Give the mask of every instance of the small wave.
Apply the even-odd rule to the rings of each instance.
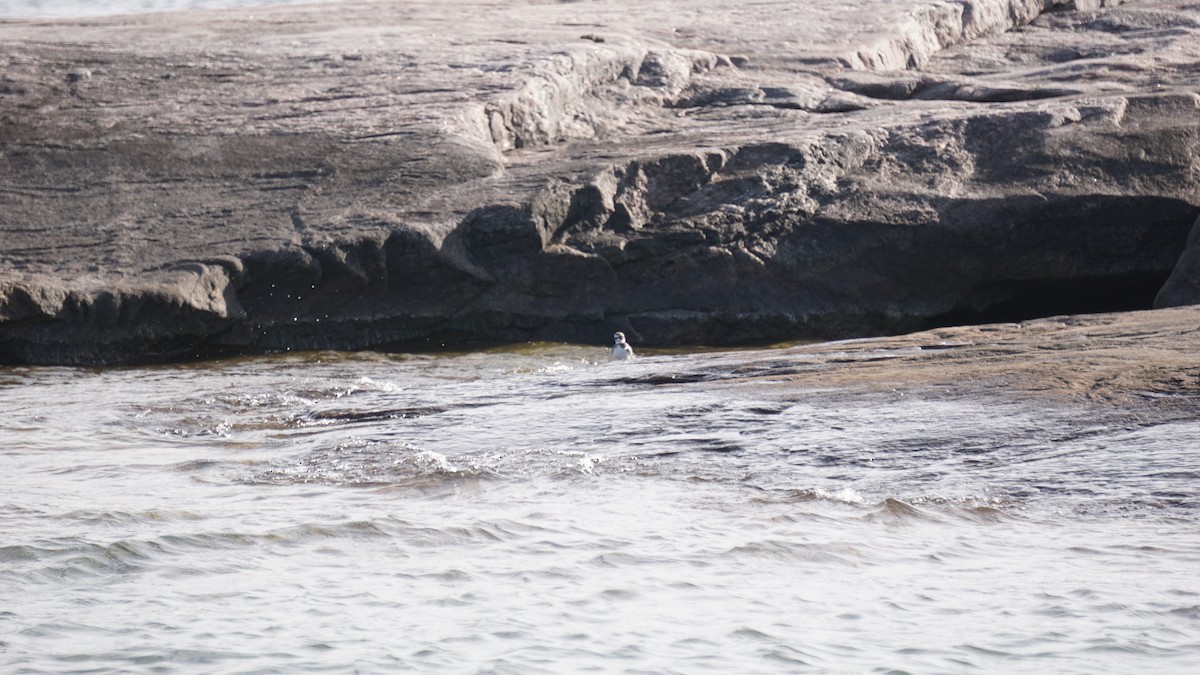
[[[1013,510],[1019,507],[1019,503],[1004,498],[994,497],[954,497],[925,496],[905,501],[916,508],[933,510],[940,514],[952,516],[978,523],[994,523],[1011,520],[1016,517]]]
[[[403,443],[361,441],[359,440],[316,450],[280,466],[275,466],[241,482],[249,484],[316,484],[365,487],[381,487],[398,484],[423,483],[469,478],[473,479],[497,477],[496,473],[478,464],[459,466],[452,463],[444,455]]]
[[[820,498],[825,500],[857,505],[865,504],[866,500],[860,493],[850,488],[845,488],[832,492],[826,491],[818,488],[813,492]]]
[[[7,546],[0,546],[0,563],[11,563],[34,560],[37,560],[39,556],[39,549],[30,546],[20,545],[11,545]]]
[[[768,642],[773,643],[780,642],[779,638],[754,628],[744,627],[732,632],[730,636],[734,638],[759,642]]]
[[[868,504],[867,500],[863,495],[851,488],[843,488],[839,490],[828,490],[821,488],[807,488],[809,489],[788,490],[781,501],[785,503],[800,503],[818,501],[824,501],[858,506]]]
[[[881,522],[887,524],[896,525],[920,522],[942,522],[941,518],[929,511],[923,510],[903,501],[893,498],[887,498],[864,516],[864,520],[871,522]]]
[[[462,469],[453,465],[443,454],[427,450],[422,450],[418,452],[417,457],[426,464],[434,466],[440,471],[450,473],[460,472]]]
[[[321,410],[320,406],[342,401],[351,396],[392,393],[396,388],[395,384],[362,377],[351,384],[320,384],[307,388],[295,388],[285,391],[247,391],[188,398],[166,404],[125,408],[135,426],[155,435],[181,439],[216,437],[228,438],[241,432],[267,431],[324,426],[340,422],[353,423],[415,418],[443,412],[446,408],[437,406],[390,406],[378,408],[360,405],[351,409]]]
[[[185,533],[171,533],[149,538],[132,538],[106,542],[98,542],[74,538],[0,547],[0,561],[9,566],[7,573],[24,575],[27,579],[57,582],[64,579],[134,573],[156,566],[175,571],[192,569],[189,563],[181,567],[179,561],[195,561],[198,553],[250,549],[266,549],[325,541],[397,538],[416,544],[439,545],[443,544],[502,540],[508,533],[501,525],[479,525],[471,527],[438,529],[418,527],[398,518],[385,517],[376,519],[323,523],[309,523],[261,532],[204,531]],[[248,559],[240,557],[231,565],[254,564]]]
[[[448,408],[441,406],[419,406],[417,407],[407,407],[387,408],[375,410],[336,410],[318,411],[306,414],[310,419],[321,421],[333,421],[353,423],[364,423],[402,419],[416,419],[446,412]]]
[[[542,364],[534,363],[511,367],[502,371],[506,374],[513,375],[529,375],[560,374],[573,372],[585,367],[597,365],[596,361],[581,359],[575,362],[565,363],[559,360],[549,364]]]
[[[580,454],[578,466],[580,472],[587,474],[593,474],[595,468],[605,460],[604,455],[591,455],[584,453]]]
[[[91,542],[77,539],[61,539],[10,548],[10,563],[43,563],[44,567],[33,569],[30,578],[56,582],[65,579],[127,573],[141,569],[146,563],[168,549],[160,540],[119,540],[108,544]]]
[[[1005,509],[1006,503],[999,499],[923,497],[908,499],[889,497],[880,502],[875,502],[852,488],[829,490],[820,488],[785,491],[782,497],[772,496],[760,498],[764,503],[776,502],[790,504],[823,502],[838,505],[869,508],[864,518],[869,521],[878,521],[895,523],[917,521],[939,522],[946,516],[978,523],[995,523],[1010,520],[1014,516]]]
[[[268,408],[288,408],[315,404],[321,397],[321,392],[296,393],[292,392],[253,392],[227,395],[203,400],[199,403],[211,406],[220,407],[232,412],[243,412],[255,409]]]
[[[844,565],[852,566],[860,563],[861,554],[848,544],[816,544],[772,539],[745,543],[728,550],[725,555],[744,557],[764,558],[795,562]]]
[[[1200,605],[1191,605],[1182,607],[1174,608],[1168,611],[1168,614],[1175,616],[1183,617],[1195,621],[1200,621]]]
[[[397,391],[398,386],[395,382],[377,380],[368,376],[362,376],[346,389],[346,395],[356,393],[361,391],[391,393]]]
[[[198,521],[204,519],[200,514],[189,511],[179,511],[154,509],[145,511],[124,511],[79,509],[64,513],[61,517],[66,520],[98,525],[132,524],[136,525],[146,523]]]
[[[975,506],[973,507],[959,509],[958,513],[970,520],[982,523],[997,523],[1006,521],[1013,518],[1010,514],[998,508],[990,506]]]
[[[170,426],[157,426],[150,429],[151,433],[161,436],[174,439],[211,438],[230,438],[234,427],[233,423],[227,419],[208,416],[189,416],[174,421]]]

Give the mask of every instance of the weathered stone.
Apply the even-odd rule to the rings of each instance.
[[[706,387],[720,387],[724,381],[742,389],[754,387],[817,391],[826,400],[870,394],[892,396],[934,396],[941,399],[1019,396],[1025,400],[1040,398],[1050,403],[1074,402],[1093,406],[1099,418],[1130,413],[1132,424],[1154,423],[1169,419],[1194,419],[1197,397],[1200,393],[1200,367],[1195,358],[1197,323],[1200,319],[1200,306],[1173,309],[1037,319],[1026,322],[947,327],[898,336],[805,345],[783,349],[713,355],[707,366],[697,371],[678,373],[676,381],[704,381]]]
[[[58,21],[0,22],[0,363],[90,363],[182,358],[243,351],[421,345],[425,340],[605,340],[618,328],[638,343],[719,343],[891,333],[948,323],[1118,309],[1200,302],[1200,265],[1184,243],[1200,209],[1200,8],[1178,0],[1143,0],[1128,4],[1042,0],[878,0],[857,4],[776,0],[742,6],[708,0],[564,3],[358,2]]]

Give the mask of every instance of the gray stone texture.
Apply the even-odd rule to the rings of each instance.
[[[1200,303],[1200,254],[1186,243],[1200,203],[1200,4],[1162,0],[1072,3],[1043,0],[902,0],[723,3],[712,0],[351,2],[67,20],[0,22],[0,363],[110,364],[289,349],[419,347],[464,340],[605,342],[619,329],[635,344],[715,344],[905,332],[940,324],[1119,309]]]

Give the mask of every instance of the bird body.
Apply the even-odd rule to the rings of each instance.
[[[627,360],[634,357],[634,352],[626,340],[625,335],[621,332],[614,333],[614,343],[612,351],[613,358],[617,360]]]

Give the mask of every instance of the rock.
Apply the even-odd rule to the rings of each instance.
[[[619,328],[639,344],[732,343],[895,333],[947,324],[1126,309],[1200,301],[1188,231],[1200,212],[1200,69],[1200,8],[1181,1],[966,0],[954,3],[877,0],[860,4],[774,0],[745,6],[701,0],[642,3],[458,3],[451,28],[445,3],[355,0],[343,3],[0,24],[0,363],[115,363],[288,349],[406,347],[472,340],[605,342]]]
[[[679,381],[703,381],[706,387],[732,386],[817,392],[826,401],[870,395],[930,397],[939,400],[994,400],[1015,396],[1027,401],[1033,398],[1056,404],[1071,402],[1086,404],[1100,416],[1129,414],[1131,424],[1154,424],[1173,419],[1193,420],[1200,389],[1200,366],[1195,359],[1195,328],[1200,318],[1200,306],[1170,309],[1067,317],[1052,317],[1024,322],[941,328],[907,335],[796,346],[785,349],[734,352],[714,356],[701,370],[680,374]]]
[[[1200,219],[1198,219],[1191,230],[1186,246],[1167,281],[1156,295],[1154,306],[1158,308],[1166,308],[1200,304]]]

